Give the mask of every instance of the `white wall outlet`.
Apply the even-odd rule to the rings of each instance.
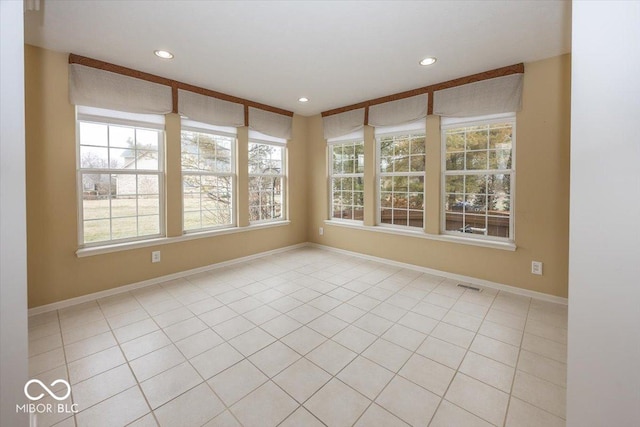
[[[538,261],[532,261],[531,266],[531,273],[537,275],[542,275],[543,273],[543,263]]]
[[[159,263],[161,260],[161,252],[159,251],[153,251],[151,255],[151,262],[154,263]]]
[[[323,227],[319,227],[319,235],[323,236],[322,235],[324,234],[324,230]]]

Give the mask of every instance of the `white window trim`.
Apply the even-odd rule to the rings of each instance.
[[[375,177],[376,193],[376,226],[379,227],[400,230],[423,230],[426,223],[426,209],[422,208],[423,226],[419,227],[382,223],[381,218],[382,211],[381,202],[381,189],[380,191],[381,179],[384,176],[419,176],[423,177],[423,200],[426,203],[426,129],[424,126],[424,120],[419,120],[423,127],[419,128],[414,127],[417,122],[409,123],[406,128],[394,127],[391,132],[382,132],[375,135],[376,150],[375,157],[375,167],[376,173]],[[387,172],[383,173],[380,171],[381,159],[381,138],[408,135],[414,135],[417,134],[425,134],[425,170],[420,172],[404,172],[400,173],[392,172]]]
[[[337,137],[327,139],[327,143],[331,144],[332,143],[346,143],[354,141],[360,141],[364,140],[364,130],[363,129],[353,132]]]
[[[211,133],[230,137],[237,138],[237,128],[231,127],[212,125],[205,123],[198,122],[191,120],[187,119],[183,117],[181,120],[181,130],[185,130],[194,132]]]
[[[148,247],[154,247],[187,241],[208,238],[230,234],[240,233],[275,227],[289,226],[292,223],[288,219],[281,221],[276,221],[260,224],[252,224],[248,226],[211,230],[174,237],[163,237],[132,242],[117,243],[96,247],[81,248],[76,251],[76,256],[80,258],[118,252],[143,248]]]
[[[333,195],[332,178],[362,178],[364,183],[364,170],[362,173],[340,174],[333,174],[333,165],[332,150],[334,145],[351,144],[358,144],[362,143],[364,150],[364,133],[361,131],[349,134],[342,137],[334,138],[327,140],[327,153],[328,175],[327,187],[328,189],[328,218],[332,221],[341,221],[359,223],[363,224],[364,220],[337,218],[333,218]],[[364,204],[363,206],[363,216],[364,214]]]
[[[426,133],[426,118],[403,124],[387,126],[381,126],[374,128],[374,135],[377,141],[378,137],[392,136],[399,136],[408,134],[421,133]]]
[[[181,166],[181,200],[182,204],[181,215],[181,219],[183,234],[189,234],[206,232],[237,227],[238,222],[237,219],[237,201],[238,197],[237,184],[236,158],[237,152],[237,132],[234,132],[235,128],[222,127],[196,122],[183,120],[183,124],[180,131],[188,131],[223,136],[233,138],[231,146],[231,169],[229,173],[198,171],[183,171]],[[231,223],[218,225],[209,227],[203,227],[189,230],[185,230],[184,215],[184,175],[214,176],[221,177],[231,176],[232,199],[231,214]],[[181,150],[181,161],[182,159],[182,148]]]
[[[287,141],[281,138],[272,137],[255,131],[250,130],[248,144],[256,144],[276,146],[282,148],[282,155],[281,162],[282,168],[280,174],[276,174],[248,173],[248,177],[247,186],[252,177],[280,177],[282,181],[281,186],[282,197],[281,202],[281,217],[275,218],[249,221],[249,225],[254,225],[265,224],[275,222],[288,221],[288,162]],[[251,206],[247,199],[249,213]],[[247,161],[247,169],[250,167]],[[247,192],[250,193],[249,187]]]
[[[463,118],[442,118],[440,127],[441,139],[441,168],[440,231],[441,235],[459,239],[484,241],[489,242],[498,242],[515,245],[515,220],[516,198],[515,190],[516,186],[516,159],[517,133],[516,113],[504,113],[493,115]],[[504,238],[500,237],[446,230],[446,214],[445,210],[446,194],[446,186],[445,177],[448,175],[476,175],[480,172],[487,174],[510,174],[510,189],[509,238]],[[512,159],[511,170],[507,173],[503,170],[480,170],[446,171],[446,131],[450,129],[494,124],[497,123],[512,123]]]
[[[475,239],[467,238],[463,236],[458,236],[427,233],[416,227],[391,227],[369,226],[350,221],[330,220],[325,220],[324,224],[364,231],[388,234],[437,241],[474,246],[509,251],[516,251],[517,247],[514,242],[510,242],[487,240]]]
[[[166,197],[165,190],[165,134],[164,125],[159,125],[160,120],[164,121],[164,116],[158,115],[138,114],[115,111],[82,106],[76,106],[76,180],[78,225],[77,230],[77,240],[79,249],[97,248],[117,244],[124,244],[161,238],[165,236],[165,201]],[[105,174],[154,175],[158,176],[159,206],[159,233],[120,239],[113,239],[84,243],[83,191],[82,175],[91,174]],[[80,122],[124,126],[159,131],[158,152],[158,170],[128,170],[105,168],[81,168],[80,143]],[[140,119],[151,120],[142,122]],[[109,216],[110,223],[113,218]]]
[[[256,143],[272,145],[283,146],[287,146],[287,140],[282,138],[272,136],[255,131],[250,129],[248,137],[250,143],[252,142]]]
[[[501,113],[499,114],[495,114],[483,116],[465,117],[441,117],[441,130],[455,128],[489,124],[501,123],[512,120],[515,122],[516,117],[516,113]]]
[[[76,106],[76,120],[100,123],[108,122],[111,124],[129,126],[141,126],[148,129],[160,130],[164,131],[165,127],[164,115],[146,114],[140,114],[83,106]]]

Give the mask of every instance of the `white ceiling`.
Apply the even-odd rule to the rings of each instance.
[[[80,1],[42,0],[40,11],[25,13],[25,39],[27,43],[58,51],[75,53],[211,89],[307,115],[516,63],[533,61],[570,52],[571,4],[566,1],[339,1]],[[169,61],[156,58],[153,53],[158,48],[175,53],[175,59]],[[417,62],[425,56],[437,56],[438,62],[430,67],[420,67]],[[296,100],[303,95],[311,101],[303,105]]]

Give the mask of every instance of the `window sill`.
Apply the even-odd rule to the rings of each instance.
[[[414,230],[404,230],[393,227],[375,226],[368,226],[364,225],[360,222],[347,223],[346,221],[325,220],[324,223],[331,226],[343,227],[367,231],[425,239],[453,243],[510,251],[516,251],[517,247],[515,243],[507,242],[492,241],[447,235],[436,235],[426,233],[420,229]]]
[[[263,229],[291,225],[289,220],[282,221],[276,221],[265,223],[253,224],[243,227],[232,227],[228,228],[183,234],[182,236],[156,238],[140,241],[130,242],[78,249],[75,255],[80,258],[140,248],[163,245],[192,240],[245,232]]]

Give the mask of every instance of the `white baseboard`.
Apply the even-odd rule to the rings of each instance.
[[[404,268],[440,276],[489,288],[505,291],[524,296],[560,304],[567,305],[567,298],[560,297],[476,278],[433,269],[396,261],[309,242],[306,242],[259,253],[172,274],[85,295],[29,309],[28,315],[31,316],[69,307],[75,305],[134,290],[199,273],[217,269],[236,264],[303,247],[313,247],[377,262],[397,267]]]
[[[551,295],[544,293],[520,288],[513,286],[467,276],[452,273],[433,269],[412,264],[404,263],[383,258],[359,253],[310,242],[308,246],[356,257],[385,264],[392,266],[409,269],[435,275],[490,288],[550,302],[566,305],[569,303],[567,298]]]
[[[61,301],[32,308],[28,310],[28,315],[31,316],[65,308],[75,305],[118,294],[142,288],[160,283],[185,277],[190,275],[217,269],[247,261],[253,260],[303,247],[309,246],[308,243],[301,243],[238,258],[201,267],[146,280],[139,282],[72,298]]]

